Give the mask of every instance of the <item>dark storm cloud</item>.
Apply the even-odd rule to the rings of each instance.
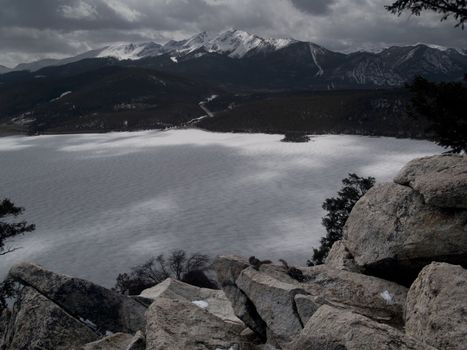
[[[416,42],[424,42],[456,47],[467,47],[466,38],[467,31],[453,28],[450,22],[439,23],[439,17],[430,14],[420,17],[396,17],[386,12],[383,6],[391,0],[0,0],[0,64],[12,65],[16,63],[47,57],[64,57],[117,42],[154,40],[160,42],[172,39],[179,39],[204,30],[217,31],[233,27],[261,35],[293,37],[300,40],[314,41],[331,49],[347,51],[396,44],[410,44]]]
[[[314,15],[322,15],[328,13],[331,9],[331,8],[335,1],[329,0],[291,0],[294,6],[298,9]]]

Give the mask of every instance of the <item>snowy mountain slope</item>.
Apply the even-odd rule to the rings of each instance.
[[[168,54],[174,57],[179,57],[187,55],[198,50],[225,55],[235,58],[242,58],[249,55],[272,52],[286,47],[298,41],[291,39],[286,39],[264,38],[242,31],[231,29],[217,34],[204,32],[197,34],[186,40],[176,41],[172,40],[163,45],[154,42],[134,43],[128,43],[111,45],[100,49],[92,50],[76,56],[64,59],[48,59],[17,65],[13,70],[23,70],[36,71],[44,67],[62,65],[88,58],[98,58],[109,57],[121,60],[137,60],[143,58],[161,56],[159,55]],[[4,72],[0,67],[0,74]]]
[[[177,42],[171,41],[163,46],[162,52],[175,54],[182,56],[193,52],[202,49],[208,52],[222,54],[234,58],[242,58],[250,54],[264,52],[270,52],[284,48],[297,41],[290,39],[285,39],[263,38],[246,32],[233,29],[230,29],[217,35],[205,32],[195,35],[189,39]]]
[[[156,43],[152,42],[148,42],[146,43],[132,43],[128,44],[112,45],[105,48],[100,51],[96,56],[98,58],[106,57],[110,57],[115,58],[121,60],[135,60],[147,57],[157,56],[162,54],[162,46]]]

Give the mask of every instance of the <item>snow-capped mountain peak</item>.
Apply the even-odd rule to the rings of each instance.
[[[247,32],[234,29],[230,29],[221,33],[209,41],[205,46],[209,51],[218,53],[227,54],[231,57],[236,58],[241,58],[253,51],[275,51],[283,48],[295,42],[293,39],[285,39],[263,38]]]
[[[177,41],[171,40],[162,46],[154,42],[122,44],[112,45],[104,48],[96,57],[113,57],[122,60],[135,60],[150,56],[158,56],[164,54],[168,54],[179,57],[201,49],[207,52],[222,54],[227,55],[233,58],[241,58],[253,52],[270,52],[282,49],[297,41],[290,39],[263,38],[259,36],[235,29],[229,29],[219,33],[214,33],[202,32],[191,37],[185,40]]]
[[[162,46],[154,42],[148,42],[144,43],[140,43],[118,44],[109,46],[103,49],[96,57],[112,57],[121,60],[136,60],[144,57],[155,56],[160,55]]]

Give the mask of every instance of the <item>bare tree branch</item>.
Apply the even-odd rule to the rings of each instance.
[[[423,11],[430,10],[442,14],[441,22],[447,19],[451,16],[456,20],[456,27],[460,27],[464,30],[464,24],[467,19],[467,0],[397,0],[392,5],[386,6],[386,9],[391,12],[400,16],[403,12],[408,11],[417,16],[419,16]]]

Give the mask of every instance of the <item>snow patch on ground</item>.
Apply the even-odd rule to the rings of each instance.
[[[51,100],[50,101],[50,102],[54,102],[59,100],[68,95],[72,93],[72,91],[67,91],[63,93],[58,97]]]
[[[210,102],[217,98],[219,96],[217,95],[212,95],[206,99],[206,102]]]
[[[316,76],[321,76],[324,74],[324,70],[323,69],[318,62],[316,54],[321,51],[321,49],[312,44],[310,44],[310,51],[314,62],[318,69],[318,71],[316,74]]]
[[[208,307],[209,305],[207,301],[201,300],[199,301],[192,301],[193,304],[203,309],[209,308]]]
[[[175,62],[173,63],[178,63],[178,59],[175,57],[170,57],[171,61]]]
[[[386,290],[380,294],[381,298],[383,298],[386,302],[389,306],[390,305],[394,304],[394,300],[392,295]]]

